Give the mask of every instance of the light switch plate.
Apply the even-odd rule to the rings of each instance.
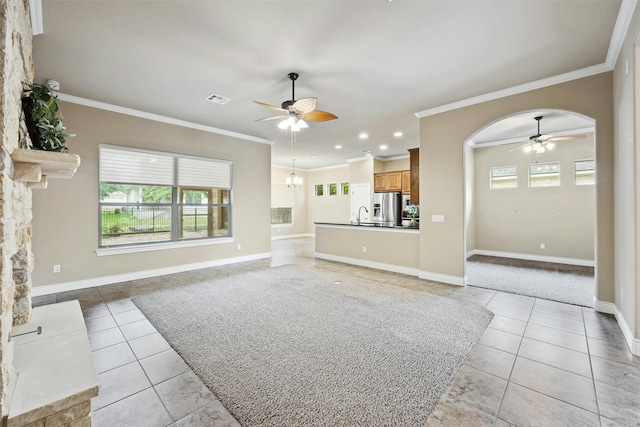
[[[432,215],[432,222],[445,222],[445,218],[444,215]]]

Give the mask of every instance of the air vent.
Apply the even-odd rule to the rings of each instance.
[[[208,96],[207,95],[206,100],[207,100],[214,103],[222,105],[225,104],[230,101],[230,98],[215,94],[212,94]]]

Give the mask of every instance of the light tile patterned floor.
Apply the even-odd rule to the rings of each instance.
[[[182,286],[211,278],[292,263],[346,274],[449,297],[470,303],[483,305],[497,314],[427,421],[426,426],[528,426],[532,425],[553,426],[617,426],[640,425],[640,358],[630,353],[615,319],[586,308],[479,288],[450,286],[399,274],[314,259],[312,238],[273,241],[271,259],[195,271],[34,298],[34,306],[78,299],[83,307],[95,364],[102,387],[100,393],[92,402],[95,427],[233,426],[238,424],[133,304],[131,298],[144,293],[175,286]]]

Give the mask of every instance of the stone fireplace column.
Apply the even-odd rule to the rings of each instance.
[[[0,84],[2,88],[0,96],[0,142],[2,146],[0,150],[0,412],[4,418],[7,414],[11,394],[15,380],[15,372],[13,366],[13,343],[11,339],[11,331],[14,320],[18,323],[23,323],[29,320],[31,309],[30,297],[31,273],[33,265],[31,249],[31,190],[25,182],[13,181],[13,166],[10,155],[20,145],[21,97],[24,83],[33,81],[32,42],[28,1],[0,0]]]

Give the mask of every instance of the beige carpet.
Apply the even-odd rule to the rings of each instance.
[[[422,426],[436,403],[493,317],[492,313],[482,307],[406,289],[367,281],[340,274],[292,266],[283,266],[253,273],[245,273],[138,297],[133,301],[241,424],[247,426]]]

